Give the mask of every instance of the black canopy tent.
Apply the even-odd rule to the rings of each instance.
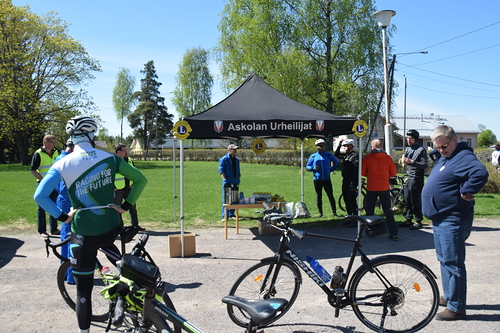
[[[270,86],[256,74],[252,74],[229,96],[214,106],[199,114],[184,118],[189,124],[192,130],[188,139],[237,138],[248,137],[271,138],[297,138],[333,136],[353,133],[352,128],[356,118],[338,116],[316,109],[292,99]]]
[[[183,118],[189,125],[189,139],[243,138],[247,137],[270,138],[298,138],[302,139],[301,152],[301,165],[303,171],[304,151],[304,137],[320,137],[340,135],[353,133],[355,118],[338,116],[319,110],[289,98],[269,85],[256,74],[252,74],[229,96],[214,106],[196,115]],[[181,233],[183,234],[183,148],[182,140],[180,140],[181,181]],[[301,181],[301,191],[302,201],[304,201],[304,174],[302,170]]]

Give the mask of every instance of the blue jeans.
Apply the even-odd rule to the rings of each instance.
[[[466,310],[466,303],[467,281],[465,262],[466,253],[465,242],[470,235],[473,221],[473,214],[459,217],[455,216],[449,216],[442,220],[433,220],[434,239],[437,257],[441,267],[441,275],[443,291],[443,296],[448,302],[447,308],[458,313],[465,314]]]

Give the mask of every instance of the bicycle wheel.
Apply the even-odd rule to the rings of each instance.
[[[338,199],[338,206],[342,211],[346,212],[344,199],[343,198],[343,193],[341,193]]]
[[[162,332],[162,328],[157,328],[151,323],[144,323],[143,319],[142,312],[131,311],[125,308],[125,313],[123,325],[127,327],[128,331],[134,331],[138,328],[144,328],[146,325],[148,328],[147,332],[155,332],[159,333]],[[162,297],[163,302],[167,307],[175,312],[177,312],[173,303],[167,293],[164,293]],[[177,333],[181,333],[182,329],[172,324],[173,328],[174,326],[173,332]],[[173,329],[170,327],[169,325],[169,329]]]
[[[271,281],[274,273],[276,272],[277,264],[275,257],[264,259],[259,263],[250,268],[239,277],[231,289],[229,295],[237,296],[248,299],[259,299],[257,300],[276,298],[282,298],[288,300],[288,305],[282,309],[282,311],[269,321],[262,324],[260,327],[266,326],[276,321],[284,315],[293,304],[299,292],[301,281],[301,275],[294,263],[289,260],[284,261],[277,274],[276,280],[273,285]],[[250,320],[249,316],[243,311],[229,304],[227,306],[228,315],[235,324],[241,327],[247,327]]]
[[[349,293],[354,313],[363,324],[375,331],[394,332],[415,332],[426,326],[434,317],[438,309],[439,293],[434,274],[422,263],[412,258],[401,256],[385,256],[371,260],[371,267],[361,266],[355,274],[350,284]]]
[[[100,292],[105,286],[105,285],[99,274],[94,275],[94,285],[91,296],[92,306],[92,315],[91,320],[94,321],[104,322],[108,319],[109,307],[109,301],[104,299]],[[71,263],[69,261],[65,261],[60,266],[57,273],[57,282],[60,293],[67,304],[75,311],[76,289],[76,285],[68,283],[65,280],[66,271],[71,267]]]

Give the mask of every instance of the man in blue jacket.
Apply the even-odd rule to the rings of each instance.
[[[443,292],[440,302],[440,306],[446,306],[445,310],[436,315],[437,320],[461,320],[466,319],[466,293],[467,283],[465,261],[465,243],[471,232],[474,214],[474,195],[487,183],[488,173],[484,166],[478,160],[469,146],[464,142],[457,142],[457,137],[452,127],[445,125],[441,125],[436,128],[431,135],[435,147],[439,150],[441,157],[435,165],[422,191],[422,206],[424,215],[432,221],[437,258],[440,263]]]
[[[218,171],[222,178],[222,204],[225,204],[225,187],[231,187],[231,185],[239,185],[241,176],[239,159],[236,157],[238,146],[231,144],[227,147],[228,153],[221,158],[219,162],[219,166]],[[236,212],[233,208],[228,211],[228,217],[235,217],[234,213]],[[225,219],[224,212],[224,206],[222,205],[222,219]]]
[[[339,163],[338,159],[331,153],[325,151],[325,141],[322,139],[317,139],[315,144],[318,151],[310,156],[306,166],[306,169],[313,172],[313,178],[316,195],[316,201],[319,213],[318,217],[323,217],[322,200],[322,189],[324,189],[329,199],[330,204],[334,217],[338,217],[336,210],[335,200],[333,196],[333,190],[330,177],[330,173],[338,167]]]

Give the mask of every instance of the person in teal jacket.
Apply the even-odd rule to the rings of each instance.
[[[78,333],[89,333],[91,320],[91,298],[93,286],[93,277],[96,258],[98,248],[112,247],[121,228],[120,214],[122,214],[135,204],[147,183],[147,179],[143,176],[141,172],[119,157],[104,151],[95,148],[94,139],[97,129],[97,125],[94,119],[86,116],[76,116],[69,120],[66,126],[66,131],[75,145],[74,152],[54,163],[40,183],[34,195],[35,201],[48,213],[64,223],[71,223],[71,234],[70,251],[72,268],[75,279],[77,292],[76,311],[79,329]],[[135,182],[130,194],[121,205],[114,205],[114,184],[116,172]],[[50,199],[51,192],[59,185],[61,180],[65,182],[71,203],[72,209],[67,214]]]
[[[306,169],[313,172],[314,187],[316,192],[316,201],[319,213],[318,217],[323,217],[322,196],[322,190],[324,189],[329,199],[330,204],[334,217],[338,217],[336,207],[330,175],[330,173],[337,169],[339,162],[337,158],[331,153],[325,151],[325,141],[322,139],[317,139],[315,144],[318,151],[310,156],[306,166]]]

